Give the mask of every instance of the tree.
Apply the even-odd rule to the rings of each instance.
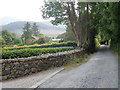
[[[5,41],[0,35],[0,48],[4,46],[5,45]]]
[[[111,29],[111,33],[108,33],[111,39],[111,48],[112,46],[115,50],[116,48],[117,53],[118,51],[120,55],[120,47],[119,49],[120,43],[120,29],[119,31],[120,25],[119,26],[120,18],[120,2],[115,2],[113,3],[109,3],[109,9],[111,17],[110,19],[112,19],[110,21],[111,23],[109,27]]]
[[[67,26],[66,32],[57,36],[57,38],[63,39],[65,41],[76,41],[75,37],[71,29],[71,27],[72,26],[68,25]]]
[[[110,14],[109,20],[110,24],[108,24],[109,32],[108,33],[106,32],[109,36],[109,37],[111,40],[111,47],[114,48],[120,55],[120,47],[119,49],[120,43],[120,29],[119,31],[120,25],[119,26],[120,18],[120,2],[115,2],[113,3],[108,3],[108,10],[110,11],[108,11]]]
[[[92,42],[90,41],[93,41],[91,37],[94,37],[95,34],[93,34],[94,32],[92,30],[88,29],[89,25],[87,23],[89,22],[90,18],[89,19],[90,15],[90,4],[88,3],[74,2],[76,1],[72,2],[60,2],[59,0],[56,2],[45,2],[45,4],[42,8],[43,16],[43,18],[47,18],[54,17],[54,20],[50,21],[55,25],[62,24],[62,23],[68,25],[70,22],[72,32],[73,32],[77,42],[77,46],[80,48],[88,48]]]
[[[119,17],[120,13],[120,8],[119,10],[120,6],[120,2],[104,2],[100,3],[96,3],[93,5],[92,14],[94,18],[96,18],[97,21],[94,23],[96,23],[95,28],[98,32],[99,37],[100,35],[101,41],[107,40],[111,41],[110,44],[110,46],[116,50],[120,55],[120,47],[119,49],[120,41],[120,29],[119,31],[120,25],[119,26],[120,19],[120,15]]]
[[[32,35],[31,26],[29,22],[28,22],[24,25],[23,30],[22,39],[24,43],[25,45],[27,41],[30,37],[31,38]]]
[[[2,33],[2,37],[4,40],[6,45],[10,45],[14,44],[14,38],[11,33],[6,30],[2,30],[1,33]]]
[[[95,4],[93,9],[94,9],[93,13],[94,11],[93,15],[94,14],[93,16],[98,19],[97,20],[96,24],[97,24],[95,28],[96,29],[98,30],[98,34],[100,35],[102,41],[106,40],[110,40],[111,41],[110,44],[111,47],[117,49],[118,52],[120,52],[119,46],[120,44],[120,30],[119,32],[120,24],[119,26],[120,19],[120,15],[119,17],[120,13],[120,8],[119,10],[120,6],[120,2],[106,2],[102,3],[96,3],[96,6]]]
[[[21,45],[22,45],[22,41],[21,38],[17,38],[14,40],[14,44]]]
[[[2,45],[8,45],[21,44],[22,43],[20,38],[17,38],[15,33],[12,33],[7,30],[3,30],[0,32],[1,34],[0,33],[1,38],[0,38],[2,41]]]
[[[35,22],[34,24],[33,22],[32,30],[32,34],[35,36],[39,36],[40,32],[39,33],[38,27]]]
[[[120,42],[120,33],[119,29],[120,25],[119,26],[120,18],[120,11],[119,11],[120,6],[120,2],[96,2],[92,3],[84,2],[79,2],[75,1],[71,2],[62,2],[59,0],[55,0],[58,2],[45,2],[45,4],[42,9],[43,14],[43,18],[49,18],[53,17],[54,19],[50,22],[55,25],[62,24],[62,23],[67,25],[69,24],[71,25],[71,29],[74,34],[76,38],[77,44],[79,48],[84,48],[88,50],[93,50],[92,47],[94,48],[95,46],[95,42],[94,44],[95,38],[95,36],[98,34],[101,38],[101,40],[111,40],[111,44],[110,42],[111,47],[114,47],[119,48]]]

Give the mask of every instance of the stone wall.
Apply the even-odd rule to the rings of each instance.
[[[26,58],[10,59],[1,59],[0,62],[0,72],[1,80],[12,79],[20,77],[27,75],[31,75],[30,74],[39,72],[43,70],[49,69],[51,67],[57,67],[62,65],[66,63],[68,63],[66,62],[75,57],[81,56],[79,55],[83,54],[84,51],[80,50],[72,50],[70,51],[60,52],[58,53],[46,54],[39,56],[30,57]]]

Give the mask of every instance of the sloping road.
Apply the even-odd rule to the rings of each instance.
[[[113,54],[110,49],[106,46],[101,46],[101,47],[97,53],[95,53],[93,57],[86,63],[81,65],[81,66],[74,68],[71,70],[65,70],[51,78],[42,84],[38,86],[40,87],[37,88],[118,88],[118,61],[117,59]]]

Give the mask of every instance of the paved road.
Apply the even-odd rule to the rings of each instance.
[[[95,52],[95,55],[86,63],[81,65],[81,66],[74,68],[73,69],[68,71],[66,70],[65,70],[51,78],[42,84],[38,86],[40,87],[37,88],[118,88],[118,61],[117,59],[109,49],[107,46],[102,46],[96,54]]]

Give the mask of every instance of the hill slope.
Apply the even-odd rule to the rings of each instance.
[[[36,22],[39,27],[40,32],[46,35],[47,36],[57,36],[57,35],[62,33],[65,32],[65,26],[59,25],[61,26],[54,26],[49,22]],[[2,29],[7,29],[8,31],[16,33],[17,35],[21,35],[22,33],[23,28],[26,23],[26,21],[15,21],[17,22],[13,22],[2,26],[1,25]],[[31,21],[30,24],[32,25],[34,22]]]

